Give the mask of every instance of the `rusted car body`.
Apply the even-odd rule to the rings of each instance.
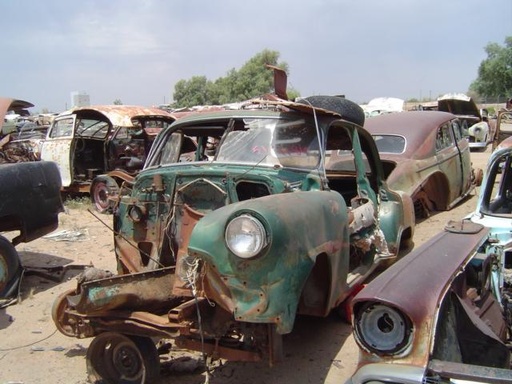
[[[180,347],[231,360],[256,361],[264,359],[274,362],[281,360],[281,336],[292,331],[296,314],[326,316],[349,296],[377,266],[395,261],[400,245],[411,242],[414,229],[413,205],[410,196],[387,188],[375,143],[367,131],[348,119],[355,107],[364,120],[364,113],[355,103],[333,98],[347,108],[343,113],[316,107],[314,98],[299,103],[273,99],[252,100],[239,110],[195,114],[178,120],[157,137],[143,171],[137,175],[130,195],[121,197],[114,216],[115,241],[118,266],[118,276],[85,282],[55,302],[53,316],[60,331],[72,337],[95,337],[91,344],[89,358],[89,374],[96,378],[110,375],[97,356],[105,356],[105,349],[133,334],[140,338],[131,344],[134,350],[144,337],[143,350],[152,349],[148,337],[171,338]],[[330,156],[337,151],[349,154],[352,161],[341,170],[328,166]]]
[[[97,211],[106,212],[111,209],[112,198],[117,195],[122,183],[133,181],[133,176],[141,170],[152,143],[158,132],[164,127],[172,123],[176,119],[170,114],[160,109],[137,106],[113,105],[102,105],[77,108],[61,114],[54,119],[41,146],[41,159],[57,163],[61,174],[63,191],[89,193]]]
[[[463,125],[464,133],[468,140],[471,148],[480,149],[485,149],[489,143],[493,142],[496,129],[496,125],[495,121],[488,118],[488,112],[484,109],[480,110],[473,99],[465,94],[457,93],[450,93],[442,96],[437,99],[438,105],[438,110],[452,113],[458,116]]]
[[[23,116],[29,115],[28,108],[35,107],[32,103],[23,100],[5,97],[0,97],[0,116],[2,116],[2,120],[0,123],[1,130],[0,131],[1,135],[3,136],[16,131],[16,126],[17,118]]]
[[[496,131],[495,140],[493,141],[493,145],[492,149],[494,150],[498,145],[508,137],[512,136],[512,110],[502,110],[498,112],[496,124]]]
[[[463,135],[461,121],[452,113],[433,111],[410,111],[406,112],[377,116],[366,121],[365,128],[371,133],[374,138],[381,157],[388,185],[395,190],[402,190],[413,198],[416,216],[420,218],[427,216],[433,211],[440,210],[449,210],[467,196],[481,180],[481,170],[473,170],[471,162],[469,144]]]
[[[464,382],[509,383],[512,378],[510,346],[509,341],[512,322],[511,299],[511,284],[499,285],[500,277],[504,271],[510,273],[511,261],[505,262],[503,248],[483,225],[466,220],[459,222],[449,222],[446,229],[390,267],[358,293],[352,303],[354,337],[360,349],[358,367],[347,384],[370,383],[448,383]]]

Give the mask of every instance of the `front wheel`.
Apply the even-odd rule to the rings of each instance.
[[[86,361],[88,376],[91,383],[102,384],[115,384],[119,383],[128,384],[139,384],[152,383],[158,377],[160,368],[158,352],[154,343],[149,337],[129,336],[114,332],[106,332],[100,334],[93,339],[87,351],[86,357]]]
[[[22,269],[18,253],[12,243],[4,237],[0,235],[0,308],[16,300],[18,292],[18,288],[21,281]]]
[[[91,199],[93,205],[96,210],[101,213],[108,213],[112,211],[113,205],[113,198],[119,194],[119,187],[117,183],[113,178],[109,177],[99,177],[93,181],[90,191]]]
[[[69,289],[61,294],[57,297],[52,306],[52,318],[55,324],[57,329],[63,334],[70,337],[78,337],[74,330],[73,323],[73,317],[68,314],[67,311],[70,307],[68,300],[68,296],[76,294],[76,289]]]

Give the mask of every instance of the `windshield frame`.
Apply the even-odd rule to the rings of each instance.
[[[158,141],[152,149],[145,168],[163,166],[189,161],[245,165],[252,166],[259,165],[264,166],[294,168],[311,170],[319,167],[321,160],[321,152],[325,149],[318,150],[318,139],[314,119],[306,115],[272,116],[235,116],[220,121],[208,120],[193,122],[186,126],[178,125],[159,136]],[[191,140],[195,145],[194,150],[202,153],[186,156],[188,160],[183,160],[183,148],[186,143],[189,149]],[[181,154],[176,152],[181,147]],[[176,135],[182,136],[179,140]]]

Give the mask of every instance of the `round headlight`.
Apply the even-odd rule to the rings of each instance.
[[[355,320],[355,328],[356,338],[369,350],[375,353],[382,354],[396,354],[402,352],[411,342],[412,327],[410,321],[399,311],[391,307],[380,304],[370,304],[362,308],[357,314]]]
[[[243,214],[230,221],[226,228],[225,235],[225,240],[228,247],[236,256],[246,259],[256,256],[267,245],[266,236],[266,232],[264,227],[261,222],[252,216],[245,214]]]

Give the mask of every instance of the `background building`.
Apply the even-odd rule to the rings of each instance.
[[[76,107],[81,107],[90,106],[90,96],[86,93],[84,91],[80,92],[74,91],[76,92],[71,92],[71,108]]]

